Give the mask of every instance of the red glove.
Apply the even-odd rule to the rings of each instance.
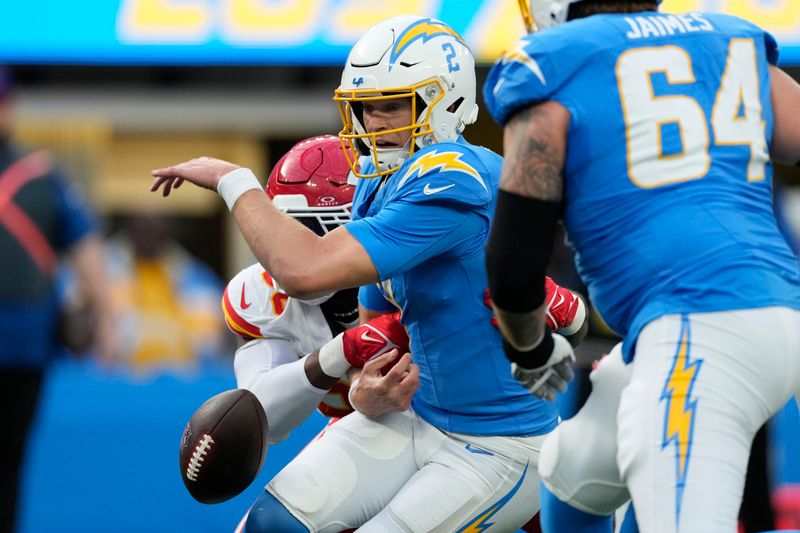
[[[545,276],[545,316],[546,322],[552,331],[567,336],[571,335],[578,331],[586,319],[586,309],[581,299],[573,292],[556,284],[551,278]]]
[[[546,323],[552,332],[557,332],[563,335],[570,335],[576,332],[581,326],[586,318],[586,311],[582,300],[573,292],[556,284],[551,278],[545,276],[545,317]],[[484,296],[484,304],[491,309],[492,301],[488,287]],[[493,315],[491,322],[494,327],[498,327],[497,319]]]
[[[345,359],[353,367],[361,368],[368,361],[379,355],[396,348],[400,357],[409,350],[409,339],[405,328],[400,322],[400,312],[380,316],[360,326],[345,331],[343,335],[343,347]]]

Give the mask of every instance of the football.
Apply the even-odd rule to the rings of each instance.
[[[266,415],[262,406],[254,394],[246,389],[233,389],[216,395],[208,400],[193,414],[185,428],[181,442],[179,458],[182,479],[188,491],[194,499],[206,505],[223,502],[241,493],[254,480],[261,468],[265,459],[268,430]]]

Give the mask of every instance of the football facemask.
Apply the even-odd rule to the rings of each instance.
[[[437,142],[456,140],[465,126],[477,119],[476,87],[473,57],[465,42],[453,29],[438,20],[415,16],[401,16],[388,19],[370,28],[355,45],[349,54],[340,85],[333,96],[338,105],[343,124],[340,138],[354,146],[360,155],[370,157],[375,168],[368,172],[355,168],[356,158],[348,158],[354,174],[365,179],[391,174],[419,149]],[[411,105],[408,124],[379,131],[367,131],[363,122],[362,106],[392,99],[406,99]],[[410,135],[404,147],[385,142],[386,138],[398,134]]]
[[[340,116],[344,125],[339,135],[342,142],[356,147],[358,154],[369,157],[373,164],[375,171],[371,173],[363,173],[354,169],[359,164],[356,159],[347,158],[355,175],[361,178],[372,178],[390,174],[412,156],[418,146],[426,146],[434,142],[431,114],[435,106],[445,94],[438,79],[406,87],[394,87],[385,93],[378,93],[370,89],[345,91],[337,90],[335,99],[339,105]],[[397,101],[403,109],[411,108],[405,125],[373,132],[367,131],[364,125],[364,106],[375,105]],[[433,98],[428,105],[418,97],[419,90]],[[399,137],[408,139],[401,146],[394,141]]]

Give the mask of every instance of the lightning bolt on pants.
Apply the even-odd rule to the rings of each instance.
[[[618,466],[632,496],[641,532],[735,532],[751,443],[758,428],[800,390],[800,312],[785,308],[773,307],[711,313],[664,316],[650,323],[641,333],[637,342],[630,384],[623,390],[618,416]]]

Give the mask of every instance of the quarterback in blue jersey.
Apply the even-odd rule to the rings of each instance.
[[[579,449],[598,428],[562,426],[545,444],[539,469],[546,485],[559,500],[591,515],[605,515],[630,491],[642,531],[735,531],[750,445],[756,430],[800,388],[800,267],[778,230],[772,208],[772,160],[794,165],[800,158],[800,87],[776,66],[778,47],[770,34],[737,17],[702,13],[671,15],[657,13],[657,2],[532,0],[529,17],[545,30],[524,37],[495,64],[483,92],[491,114],[504,128],[505,162],[488,254],[490,286],[501,326],[513,346],[521,351],[541,336],[541,327],[534,328],[542,301],[520,290],[541,278],[556,221],[561,217],[577,252],[576,264],[601,315],[625,337],[621,352],[609,360],[613,377],[628,374],[609,411],[616,414],[617,440],[593,457]],[[616,462],[601,478],[588,468],[569,476],[561,470],[586,466],[591,460]],[[521,313],[531,320],[517,322]]]
[[[361,531],[484,531],[514,531],[529,521],[538,509],[539,480],[536,468],[541,441],[557,425],[557,411],[552,399],[570,377],[571,346],[565,337],[553,333],[546,364],[533,373],[518,365],[528,378],[523,386],[512,376],[499,332],[492,326],[490,309],[484,304],[487,285],[484,248],[495,203],[502,161],[498,155],[467,143],[460,134],[477,116],[474,60],[464,41],[452,28],[434,19],[408,16],[391,18],[371,28],[352,48],[335,97],[343,118],[342,144],[358,149],[349,159],[358,182],[353,204],[353,222],[320,238],[276,211],[263,194],[250,171],[216,160],[200,159],[153,172],[167,192],[182,179],[217,190],[227,202],[257,258],[290,296],[306,297],[346,287],[361,286],[361,303],[372,312],[400,310],[409,335],[414,364],[419,368],[419,386],[408,408],[350,414],[329,428],[270,482],[250,513],[244,531],[338,531],[356,526]],[[325,375],[338,378],[350,367],[334,341],[320,351],[318,362]],[[568,321],[556,321],[555,328],[569,335],[586,314],[571,308]],[[360,408],[361,378],[350,388],[354,407]],[[581,308],[579,299],[567,295],[562,300]]]

